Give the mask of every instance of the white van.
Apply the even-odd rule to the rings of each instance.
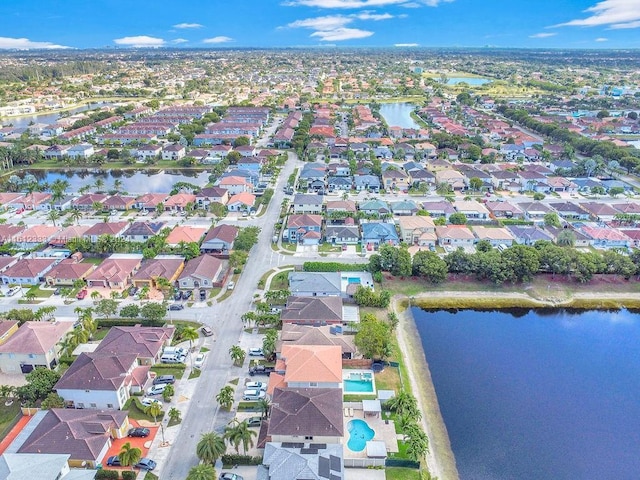
[[[263,399],[266,397],[266,393],[264,391],[255,389],[248,389],[243,392],[243,400],[247,401],[251,401]]]

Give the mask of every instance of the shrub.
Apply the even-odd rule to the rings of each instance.
[[[122,474],[122,479],[125,480],[135,480],[136,478],[136,473],[132,471],[123,471]]]
[[[224,465],[260,465],[262,462],[262,456],[255,456],[255,457],[247,455],[231,454],[225,454],[227,455],[222,455],[221,460]]]
[[[352,264],[336,262],[305,262],[303,265],[303,270],[306,272],[336,272],[340,271],[344,272],[349,271],[367,271],[368,266],[366,263],[360,264]]]
[[[119,475],[118,471],[114,470],[99,470],[96,472],[95,479],[98,480],[118,480],[119,476]]]

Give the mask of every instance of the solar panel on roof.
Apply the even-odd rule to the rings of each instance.
[[[290,442],[284,442],[281,444],[282,448],[295,448],[295,444]]]
[[[319,476],[328,479],[330,478],[330,462],[328,458],[324,457],[319,457],[318,470],[318,472]]]
[[[309,443],[309,448],[324,449],[328,448],[326,444],[315,443],[311,443],[310,445]]]
[[[308,454],[315,455],[318,453],[318,449],[312,448],[303,448],[299,450],[301,454]]]
[[[330,476],[330,480],[343,480],[343,477],[341,475],[337,475],[332,473]]]
[[[340,472],[342,467],[341,468],[342,463],[340,458],[336,456],[332,455],[329,456],[330,460],[331,470],[338,472]]]

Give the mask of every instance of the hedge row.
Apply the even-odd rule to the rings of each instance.
[[[303,265],[303,270],[306,272],[334,272],[345,271],[343,272],[352,271],[367,271],[369,265],[365,263],[361,264],[354,264],[335,262],[305,262]]]
[[[117,318],[113,318],[109,319],[98,319],[98,328],[110,328],[116,326],[134,326],[138,325],[156,327],[161,327],[165,325],[166,321],[162,320],[162,321],[143,319]]]
[[[221,460],[224,465],[261,465],[263,458],[260,456],[254,456],[234,454],[225,454],[227,455],[222,455]]]

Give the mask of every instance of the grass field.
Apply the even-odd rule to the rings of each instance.
[[[0,403],[0,440],[4,439],[4,438],[15,424],[21,414],[19,401],[15,401],[9,406],[5,406],[4,398]]]
[[[387,467],[385,470],[386,480],[420,480],[421,478],[419,470],[399,467]]]

